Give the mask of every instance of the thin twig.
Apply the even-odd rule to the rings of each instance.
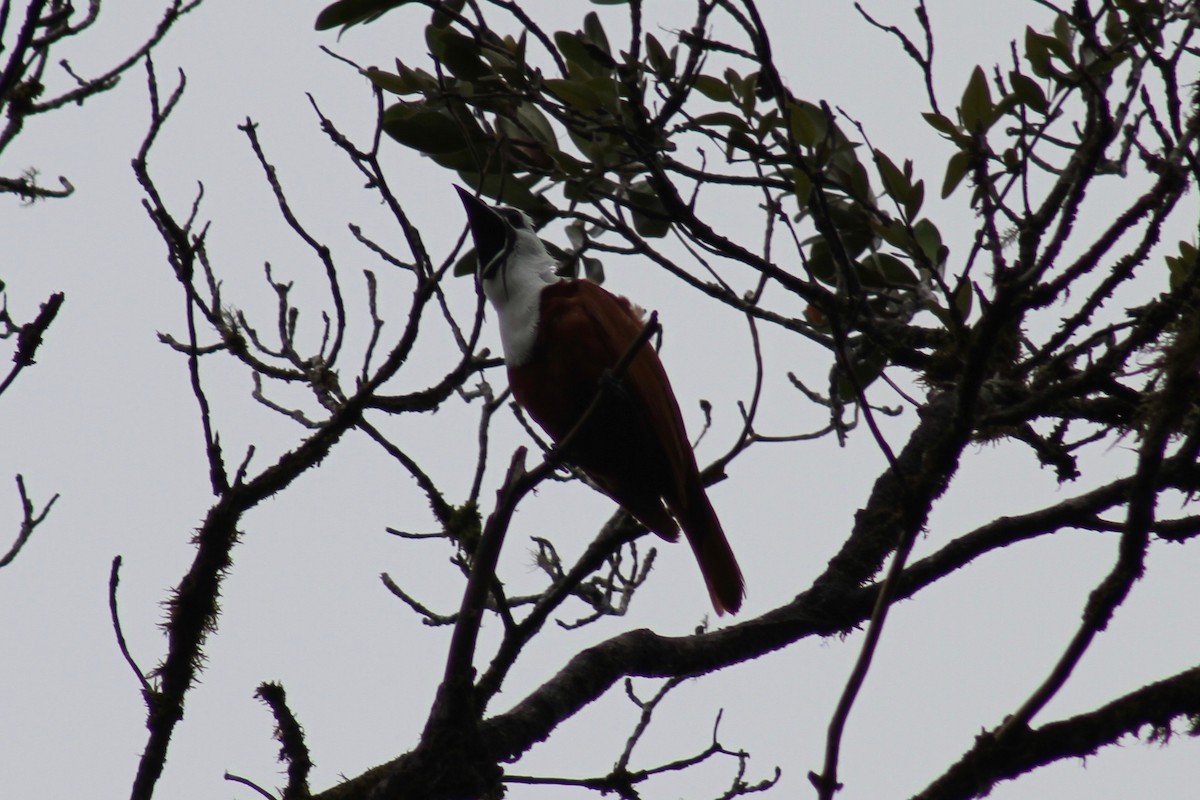
[[[0,560],[0,568],[7,566],[15,559],[30,539],[36,527],[42,523],[59,497],[57,493],[50,499],[40,512],[35,512],[35,508],[27,493],[23,476],[19,474],[15,477],[22,509],[22,520],[19,527],[17,536],[9,550]]]
[[[109,605],[112,624],[120,652],[128,665],[139,681],[144,695],[148,697],[154,694],[155,690],[148,681],[144,672],[135,661],[128,647],[119,618],[117,596],[117,590],[119,582],[119,572],[122,562],[122,557],[118,555],[113,558],[110,572],[109,591]]]

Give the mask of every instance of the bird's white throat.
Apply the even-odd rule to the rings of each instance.
[[[562,279],[555,274],[557,264],[533,231],[518,229],[515,233],[514,245],[505,263],[500,264],[491,277],[482,280],[485,295],[497,312],[502,346],[507,364],[511,367],[519,366],[531,358],[536,337],[540,308],[541,289]]]

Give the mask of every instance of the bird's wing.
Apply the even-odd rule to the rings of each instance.
[[[620,383],[635,396],[644,413],[649,435],[656,441],[674,476],[673,499],[683,497],[686,491],[685,482],[689,468],[695,470],[694,459],[678,404],[665,371],[652,344],[646,341],[633,358]],[[589,300],[580,304],[587,312],[599,338],[606,342],[608,368],[614,367],[642,333],[645,323],[634,311],[627,299],[615,296],[591,281],[578,280],[573,282],[579,295]]]
[[[622,383],[634,396],[648,426],[647,436],[654,442],[669,468],[670,482],[657,488],[687,536],[705,579],[714,606],[719,613],[739,610],[744,594],[744,579],[718,519],[705,492],[677,402],[664,369],[653,347],[647,342],[633,359]],[[574,281],[578,294],[590,300],[581,304],[598,334],[594,338],[604,340],[608,349],[608,364],[614,365],[642,333],[644,323],[624,298],[616,297],[589,281]]]

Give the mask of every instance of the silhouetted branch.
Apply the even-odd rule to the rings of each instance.
[[[126,72],[151,53],[180,19],[201,4],[202,0],[170,0],[153,32],[115,65],[92,77],[80,77],[64,58],[58,65],[77,82],[74,88],[52,97],[43,97],[45,73],[53,52],[59,52],[71,39],[88,31],[98,19],[101,3],[97,0],[88,3],[83,17],[72,21],[76,9],[69,4],[50,0],[29,0],[15,37],[0,47],[0,53],[7,52],[7,60],[0,64],[0,111],[4,112],[5,122],[0,131],[0,155],[22,131],[26,118],[57,110],[71,104],[81,105],[94,96],[112,89]],[[46,188],[37,182],[38,171],[30,167],[20,178],[0,177],[0,194],[13,193],[28,201],[68,197],[75,188],[64,176],[59,178],[62,189]],[[6,1],[3,6],[3,16],[6,23],[12,6]]]
[[[133,673],[140,683],[145,701],[150,704],[156,691],[148,681],[144,672],[133,657],[128,647],[120,621],[118,610],[117,593],[119,582],[119,573],[123,558],[119,555],[113,558],[110,572],[109,589],[109,605],[111,621],[120,652]]]
[[[63,293],[54,293],[41,305],[38,315],[30,323],[18,324],[12,321],[6,308],[0,306],[0,340],[16,334],[17,342],[12,359],[14,365],[0,383],[0,395],[6,391],[22,370],[36,363],[35,356],[47,330],[56,317],[64,299]]]
[[[9,550],[0,560],[0,568],[7,566],[14,560],[28,542],[37,526],[43,522],[55,503],[59,499],[59,495],[55,494],[38,513],[33,503],[28,496],[22,475],[17,474],[16,481],[22,508],[22,520],[19,527],[17,536]]]
[[[997,782],[1018,777],[1039,767],[1072,758],[1085,758],[1129,735],[1138,736],[1145,725],[1152,728],[1150,740],[1166,741],[1170,735],[1172,721],[1184,717],[1191,718],[1191,732],[1195,733],[1195,720],[1200,717],[1200,667],[1196,667],[1126,695],[1095,710],[1036,728],[1016,727],[1001,737],[992,732],[986,732],[977,737],[975,744],[956,764],[924,790],[913,796],[912,800],[961,800],[985,796]]]
[[[309,797],[308,776],[313,766],[302,728],[287,704],[285,690],[279,683],[267,682],[260,685],[254,694],[269,706],[276,721],[275,737],[281,745],[280,760],[288,764],[288,782],[280,800],[302,800]]]

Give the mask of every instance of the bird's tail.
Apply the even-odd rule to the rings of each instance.
[[[745,592],[744,578],[719,521],[697,476],[695,490],[688,492],[687,507],[674,509],[696,558],[710,594],[713,605],[718,614],[735,613],[740,609]]]

